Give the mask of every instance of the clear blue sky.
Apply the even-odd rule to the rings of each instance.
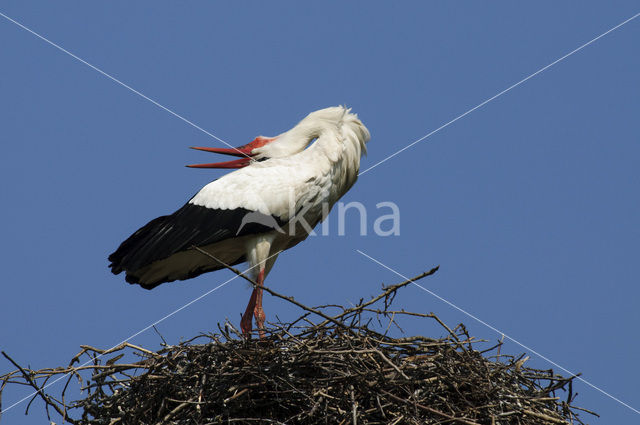
[[[435,292],[629,404],[640,409],[638,360],[640,215],[640,65],[640,17],[362,176],[344,200],[363,202],[375,218],[377,202],[394,201],[401,209],[400,237],[359,236],[356,214],[347,222],[347,236],[313,237],[280,257],[267,284],[308,304],[351,303],[401,279],[354,251],[358,248],[409,277],[440,263],[438,276],[422,282]],[[233,145],[242,145],[260,134],[275,135],[289,128],[310,111],[337,104],[351,105],[373,134],[363,170],[640,11],[637,1],[536,2],[534,6],[511,2],[423,2],[383,3],[326,2],[302,7],[298,2],[252,3],[193,2],[186,6],[171,2],[2,1],[1,11]],[[0,347],[24,364],[37,368],[64,365],[83,343],[108,348],[231,277],[225,270],[189,281],[165,284],[150,293],[108,272],[106,258],[125,237],[152,218],[173,211],[221,171],[188,170],[183,165],[212,159],[186,147],[224,145],[0,17],[0,140],[0,200],[2,292],[0,307]],[[157,326],[169,343],[211,330],[227,317],[237,324],[250,294],[244,282],[237,279]],[[474,335],[494,342],[499,335],[417,288],[409,288],[396,300],[399,308],[436,313],[451,325],[463,321]],[[578,404],[603,414],[596,424],[639,423],[639,415],[580,382]],[[43,417],[37,405],[29,417],[23,417],[24,404],[5,413],[6,424],[42,423]],[[266,295],[266,317],[291,318],[295,311]],[[151,330],[131,342],[157,348],[159,339]],[[25,393],[9,388],[2,397],[5,408]],[[434,330],[410,323],[407,333],[426,333]],[[530,365],[545,368],[551,365],[532,354]],[[516,354],[526,350],[510,342],[503,350]],[[2,358],[0,373],[13,369]]]

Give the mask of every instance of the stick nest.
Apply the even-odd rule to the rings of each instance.
[[[326,306],[312,308],[267,289],[271,294],[296,304],[304,310],[302,316],[290,323],[270,323],[264,340],[246,340],[228,323],[219,327],[219,333],[202,335],[177,345],[163,344],[163,348],[156,352],[126,343],[106,351],[84,346],[68,367],[35,371],[21,367],[3,352],[18,369],[0,378],[3,389],[7,383],[27,385],[39,390],[55,378],[63,377],[57,396],[42,390],[33,396],[44,400],[48,416],[52,408],[69,423],[91,425],[140,424],[455,424],[584,424],[576,412],[592,412],[573,406],[572,377],[564,378],[549,370],[537,370],[525,366],[526,358],[500,354],[501,342],[480,352],[476,347],[483,343],[469,336],[463,324],[451,329],[435,315],[393,310],[391,304],[398,290],[416,280],[434,273],[435,269],[407,281],[383,289],[379,295],[354,307]],[[402,315],[432,321],[442,328],[443,337],[412,336],[399,338],[390,336]],[[78,382],[86,397],[72,402],[66,401],[65,393],[72,382]],[[134,356],[136,361],[121,361]]]

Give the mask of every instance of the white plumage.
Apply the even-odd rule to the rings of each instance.
[[[262,147],[254,150],[255,159],[269,158],[268,160],[252,163],[248,166],[226,175],[206,185],[189,202],[193,204],[216,209],[233,209],[239,207],[275,216],[288,221],[291,196],[300,204],[310,202],[319,203],[324,199],[317,199],[317,195],[325,192],[334,198],[328,201],[332,204],[343,195],[356,181],[361,155],[366,150],[365,144],[369,139],[369,132],[356,117],[343,107],[333,107],[311,113],[294,128],[276,137],[274,141]],[[318,139],[306,149],[307,145],[316,138]]]
[[[249,144],[235,149],[201,148],[195,149],[248,157],[224,163],[206,164],[198,166],[204,168],[241,168],[206,185],[184,206],[173,214],[155,219],[137,231],[109,257],[114,274],[126,271],[127,281],[150,289],[164,282],[186,279],[222,267],[219,263],[191,248],[197,246],[212,254],[216,258],[228,264],[248,261],[254,279],[261,285],[277,257],[277,253],[293,246],[306,238],[309,232],[356,181],[361,157],[370,136],[368,130],[350,110],[343,107],[331,107],[311,113],[292,129],[273,138],[260,137]],[[246,335],[251,331],[251,314],[255,315],[259,330],[263,327],[262,291],[255,288],[241,324]]]

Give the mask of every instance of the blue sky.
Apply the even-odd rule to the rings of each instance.
[[[343,201],[360,201],[369,208],[371,230],[378,202],[394,201],[401,209],[401,235],[396,237],[359,236],[356,214],[348,219],[346,236],[314,237],[280,257],[266,284],[307,304],[355,302],[400,278],[355,251],[359,249],[408,277],[440,264],[438,275],[421,284],[639,410],[640,344],[635,336],[640,319],[640,288],[637,271],[640,240],[640,82],[640,19],[636,19],[363,175]],[[506,2],[300,3],[251,3],[193,2],[186,8],[173,2],[1,2],[0,11],[233,145],[242,145],[258,135],[278,135],[313,110],[339,104],[350,105],[372,132],[369,153],[362,161],[363,170],[639,12],[637,2],[536,2],[535,6]],[[152,218],[174,211],[202,186],[223,172],[186,169],[184,164],[210,161],[210,157],[186,147],[224,145],[8,21],[0,16],[0,119],[3,154],[0,159],[2,303],[0,309],[0,347],[22,363],[38,368],[65,364],[83,343],[108,348],[232,277],[226,270],[146,291],[110,274],[106,258],[124,238]],[[226,318],[238,323],[251,291],[237,279],[157,325],[169,343],[211,330]],[[448,324],[465,323],[475,337],[495,341],[500,335],[417,288],[409,288],[397,298],[398,308],[436,313]],[[636,423],[639,415],[583,383],[577,383],[578,404],[602,414],[589,423]],[[42,409],[23,417],[24,404],[3,413],[5,424],[41,423]],[[297,311],[265,295],[266,317],[292,318]],[[151,330],[132,339],[133,343],[156,348],[160,338]],[[26,393],[11,388],[2,395],[4,408]],[[440,332],[419,323],[408,323],[407,333]],[[546,369],[550,364],[532,354],[530,365]],[[503,350],[517,355],[526,350],[509,342]],[[13,369],[1,361],[0,374]]]

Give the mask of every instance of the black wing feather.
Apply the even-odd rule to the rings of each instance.
[[[230,210],[222,209],[214,209],[188,203],[172,214],[156,218],[138,230],[122,243],[109,257],[111,271],[116,274],[126,271],[129,282],[129,274],[160,260],[165,259],[178,252],[187,250],[194,246],[204,246],[233,237],[267,232],[275,229],[268,223],[275,223],[279,226],[283,224],[279,219],[242,208]],[[251,220],[242,221],[250,213]],[[256,215],[264,217],[256,220]]]

